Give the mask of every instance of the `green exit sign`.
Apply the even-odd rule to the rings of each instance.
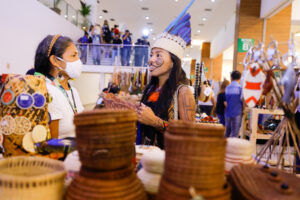
[[[251,47],[255,45],[255,41],[254,39],[246,38],[239,38],[238,41],[238,52],[247,52]]]

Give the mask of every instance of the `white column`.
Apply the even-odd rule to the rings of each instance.
[[[91,12],[89,16],[89,21],[90,19],[91,24],[95,25],[97,17],[97,9],[98,5],[97,0],[85,0],[85,1],[87,5],[91,5]]]

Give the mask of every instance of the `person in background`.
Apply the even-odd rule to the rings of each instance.
[[[212,91],[211,99],[210,100],[206,102],[198,101],[199,103],[201,113],[206,113],[206,115],[210,116],[212,114],[212,110],[214,110],[216,102],[215,104],[215,96],[213,90]],[[211,85],[209,80],[207,80],[202,83],[205,85],[209,85],[207,86],[211,87]]]
[[[142,40],[141,41],[142,45],[144,45],[144,47],[142,47],[142,56],[141,60],[143,60],[140,62],[143,62],[143,66],[146,67],[148,63],[149,51],[150,45],[149,41],[148,41],[146,36],[143,36]]]
[[[81,73],[82,63],[79,58],[76,46],[70,38],[58,35],[49,35],[41,41],[36,50],[34,66],[35,68],[35,75],[42,75],[46,77],[46,86],[48,91],[52,98],[52,102],[48,104],[48,110],[52,121],[49,126],[52,138],[58,138],[75,137],[75,128],[73,124],[73,116],[77,113],[83,110],[77,92],[69,85],[68,81],[71,77],[73,79],[79,77]],[[65,74],[69,77],[63,77],[60,83],[56,79],[59,73]]]
[[[29,69],[26,73],[26,75],[34,75],[35,71],[35,70],[36,69],[33,68]]]
[[[89,32],[88,30],[88,35],[89,43],[92,43],[92,32],[94,29],[94,25],[90,25]]]
[[[131,65],[130,64],[131,49],[132,41],[130,34],[130,31],[128,30],[126,30],[124,35],[122,36],[123,44],[124,45],[123,48],[122,65],[127,66]]]
[[[243,102],[241,98],[242,96],[242,89],[240,85],[241,73],[238,71],[233,71],[231,74],[231,84],[226,87],[225,92],[225,99],[226,99],[225,103],[224,103],[226,107],[225,110],[225,124],[226,128],[225,137],[238,137],[239,131],[241,124],[243,108]]]
[[[119,33],[115,33],[115,36],[113,40],[113,46],[114,44],[113,48],[112,55],[111,65],[114,65],[115,61],[116,56],[117,57],[117,61],[116,65],[119,66],[120,64],[120,58],[121,60],[120,52],[120,48],[121,50],[120,45],[122,44],[122,40],[120,39],[120,35]]]
[[[81,44],[79,46],[81,54],[80,59],[84,65],[85,63],[86,65],[87,59],[87,45],[89,42],[89,36],[88,32],[85,31],[84,34],[84,36],[79,39],[78,42],[79,43]]]
[[[216,109],[215,113],[216,113],[221,124],[223,124],[225,127],[225,102],[226,100],[225,95],[225,91],[226,87],[231,83],[229,81],[225,79],[222,83],[221,86],[219,93],[217,97]]]
[[[100,33],[101,28],[100,25],[97,25],[92,29],[91,34],[93,47],[92,45],[92,54],[93,64],[96,65],[100,65],[101,53],[101,45],[100,47],[101,41],[101,31]]]
[[[107,44],[111,44],[112,36],[112,34],[107,20],[104,20],[104,23],[102,27],[102,33],[103,43],[106,44],[103,49],[104,51],[104,56],[105,58],[109,58],[110,56],[110,52],[112,47]]]
[[[137,39],[137,42],[135,43],[134,50],[134,65],[140,67],[142,66],[142,59],[143,47],[141,47],[142,44],[142,40],[141,39]]]
[[[120,36],[120,32],[118,28],[118,25],[114,25],[114,34],[119,34]]]

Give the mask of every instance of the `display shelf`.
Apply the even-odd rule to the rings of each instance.
[[[246,138],[244,137],[248,136],[250,141],[252,144],[253,153],[256,155],[256,141],[259,139],[268,140],[273,135],[269,134],[264,134],[258,133],[258,116],[259,114],[276,115],[284,115],[284,111],[280,109],[275,109],[271,110],[267,109],[251,108],[246,108],[244,112],[245,112],[243,116],[241,130],[240,132],[241,138]],[[246,126],[247,116],[248,113],[250,113],[250,117],[249,121],[251,130],[246,130]]]

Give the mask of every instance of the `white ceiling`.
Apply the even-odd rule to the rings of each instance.
[[[191,0],[166,0],[100,0],[98,11],[98,15],[104,17],[101,19],[97,19],[97,23],[103,24],[104,19],[115,19],[115,22],[109,21],[110,26],[117,24],[125,23],[132,33],[134,39],[138,38],[142,36],[142,32],[143,28],[154,29],[150,38],[151,39],[164,30],[167,26],[184,8]],[[190,8],[192,31],[192,39],[198,39],[206,41],[211,41],[215,35],[226,22],[228,21],[235,11],[236,4],[236,0],[215,0],[215,3],[210,0],[196,0],[192,7]],[[146,12],[140,8],[146,7],[150,9]],[[213,10],[211,12],[205,11],[206,8]],[[152,22],[154,25],[147,25],[147,22]],[[108,14],[103,12],[103,9],[108,10]],[[202,20],[203,17],[207,18],[207,22]],[[144,19],[148,15],[149,20]],[[199,24],[204,24],[203,26],[199,26]],[[199,30],[201,31],[200,33],[196,32]]]

